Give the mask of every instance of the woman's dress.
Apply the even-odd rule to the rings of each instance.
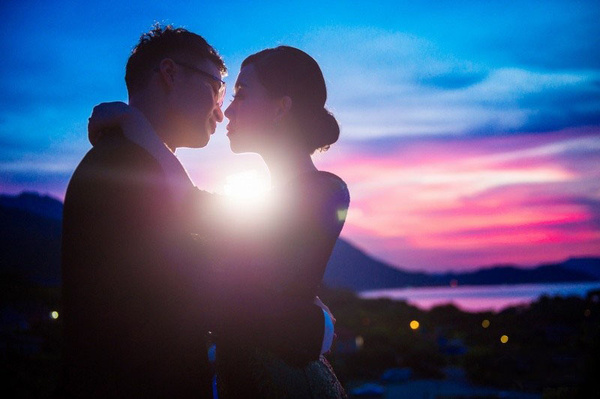
[[[302,174],[283,187],[275,188],[266,209],[253,211],[228,208],[223,199],[216,201],[212,212],[207,213],[202,220],[202,228],[212,256],[212,264],[218,276],[217,280],[228,294],[222,301],[238,301],[238,308],[262,301],[276,301],[283,296],[292,297],[300,301],[313,301],[320,285],[329,259],[344,222],[349,203],[349,193],[346,185],[339,177],[327,172],[316,171]],[[308,361],[306,355],[301,349],[284,351],[277,355],[259,346],[246,345],[247,331],[235,331],[225,325],[215,329],[215,340],[217,344],[217,385],[220,399],[241,398],[345,398],[346,394],[325,357],[320,356],[318,360]],[[264,328],[273,334],[277,334],[277,320],[273,320],[273,324]],[[302,326],[298,326],[298,334],[302,334]]]

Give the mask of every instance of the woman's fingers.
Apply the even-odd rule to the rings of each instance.
[[[91,144],[95,145],[102,136],[103,131],[109,128],[119,127],[130,112],[130,106],[122,102],[119,101],[115,102],[107,102],[96,105],[93,109],[92,114],[88,120],[88,138]]]

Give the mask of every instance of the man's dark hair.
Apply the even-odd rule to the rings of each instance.
[[[211,61],[218,69],[224,75],[227,70],[223,60],[214,48],[208,44],[204,38],[183,28],[175,28],[171,25],[163,26],[156,24],[151,31],[141,35],[139,43],[134,48],[127,62],[125,78],[127,89],[130,94],[142,89],[147,85],[154,70],[163,58],[180,57]]]

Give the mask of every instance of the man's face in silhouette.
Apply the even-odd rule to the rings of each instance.
[[[171,148],[183,147],[198,148],[206,146],[218,123],[224,119],[219,102],[219,94],[222,83],[219,82],[221,76],[218,68],[210,61],[173,60],[173,81],[172,88],[168,94],[168,105],[167,110],[171,137],[168,144]]]

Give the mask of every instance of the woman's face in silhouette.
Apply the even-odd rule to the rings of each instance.
[[[225,115],[229,120],[227,127],[231,150],[235,153],[252,152],[261,153],[273,139],[274,128],[278,110],[278,101],[270,96],[264,86],[260,83],[254,66],[250,64],[242,68],[235,85],[234,99],[225,111]]]

